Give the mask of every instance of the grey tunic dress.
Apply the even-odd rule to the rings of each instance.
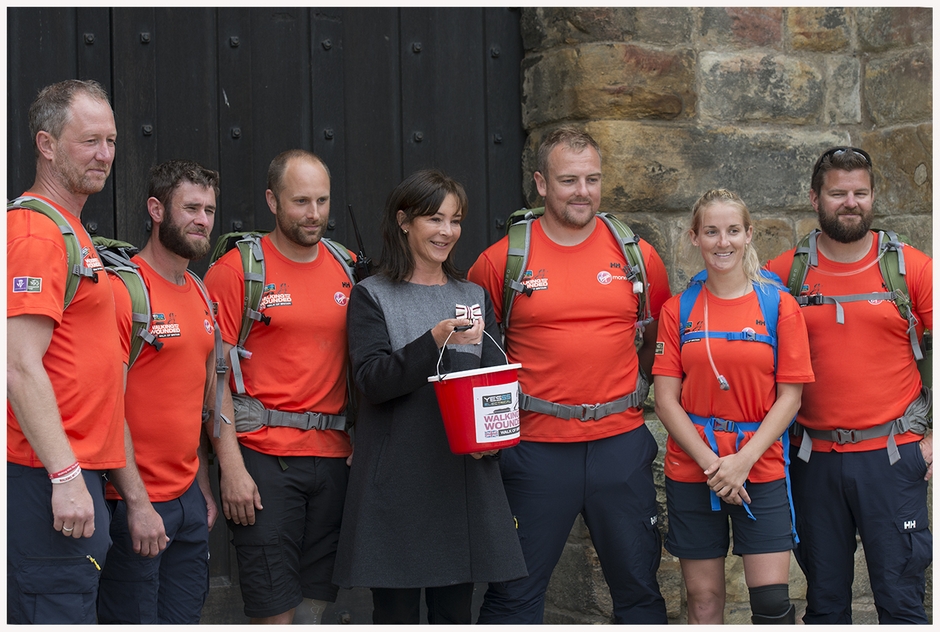
[[[486,331],[499,341],[499,335],[489,298],[482,288],[470,282],[450,280],[442,287],[393,282],[376,275],[353,287],[347,314],[351,367],[362,399],[354,433],[354,452],[333,579],[341,587],[411,588],[454,585],[459,583],[508,581],[528,574],[495,457],[475,458],[450,452],[434,390],[426,378],[435,374],[439,352],[430,330],[442,320],[454,317],[456,304],[484,307]],[[501,350],[484,334],[482,345],[447,345],[441,371],[450,372],[506,363]]]

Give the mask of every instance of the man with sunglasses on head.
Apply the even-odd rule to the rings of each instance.
[[[871,157],[859,148],[841,147],[824,152],[815,165],[809,194],[821,228],[805,240],[809,253],[801,254],[801,247],[784,253],[766,265],[786,281],[802,256],[807,260],[805,280],[790,283],[802,307],[809,334],[815,382],[805,385],[791,448],[792,490],[800,541],[795,555],[807,578],[806,624],[852,624],[852,590],[857,531],[865,551],[871,585],[880,624],[928,623],[924,608],[925,570],[932,560],[932,539],[928,525],[927,482],[932,474],[931,400],[919,374],[910,326],[921,339],[924,328],[932,330],[932,261],[926,254],[872,230],[874,183]],[[892,295],[881,266],[895,258],[903,265],[913,319],[904,318],[903,297]]]

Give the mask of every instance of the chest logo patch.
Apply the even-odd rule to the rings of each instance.
[[[157,338],[162,338],[179,337],[181,334],[180,326],[176,321],[174,312],[167,315],[160,313],[156,313],[152,315],[153,325],[150,330],[152,335]]]
[[[281,283],[279,287],[275,290],[275,284],[270,284],[265,287],[265,294],[260,301],[259,312],[269,307],[288,306],[292,305],[292,298],[288,288],[287,283]]]
[[[522,282],[526,287],[534,291],[541,290],[548,290],[548,279],[545,275],[545,271],[543,268],[536,277],[531,270],[526,270]]]
[[[333,297],[335,302],[340,306],[346,306],[348,302],[348,297],[341,292],[336,292]]]

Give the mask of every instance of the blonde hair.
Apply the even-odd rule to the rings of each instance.
[[[753,226],[749,210],[743,200],[735,193],[726,189],[711,189],[705,193],[693,204],[690,230],[694,234],[698,234],[702,225],[702,219],[705,209],[714,204],[719,203],[726,204],[737,208],[740,212],[745,231],[751,230]],[[746,277],[753,282],[764,283],[768,280],[760,274],[760,263],[756,250],[752,244],[746,244],[742,265]]]

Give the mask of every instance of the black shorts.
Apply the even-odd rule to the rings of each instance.
[[[710,490],[706,483],[681,483],[666,478],[668,522],[669,526],[665,546],[666,550],[680,559],[705,559],[722,558],[727,555],[730,542],[729,517],[734,538],[733,555],[744,555],[788,551],[795,548],[791,517],[791,511],[785,479],[762,484],[748,483],[746,489],[752,501],[748,505],[756,520],[750,518],[743,507],[721,502],[721,511],[712,511]]]
[[[339,588],[331,581],[343,510],[349,469],[344,458],[312,457],[280,457],[263,454],[241,446],[246,468],[258,487],[263,508],[255,513],[255,525],[245,526],[228,521],[233,537],[246,616],[254,618],[270,617],[286,612],[300,604],[304,597],[334,602]]]

